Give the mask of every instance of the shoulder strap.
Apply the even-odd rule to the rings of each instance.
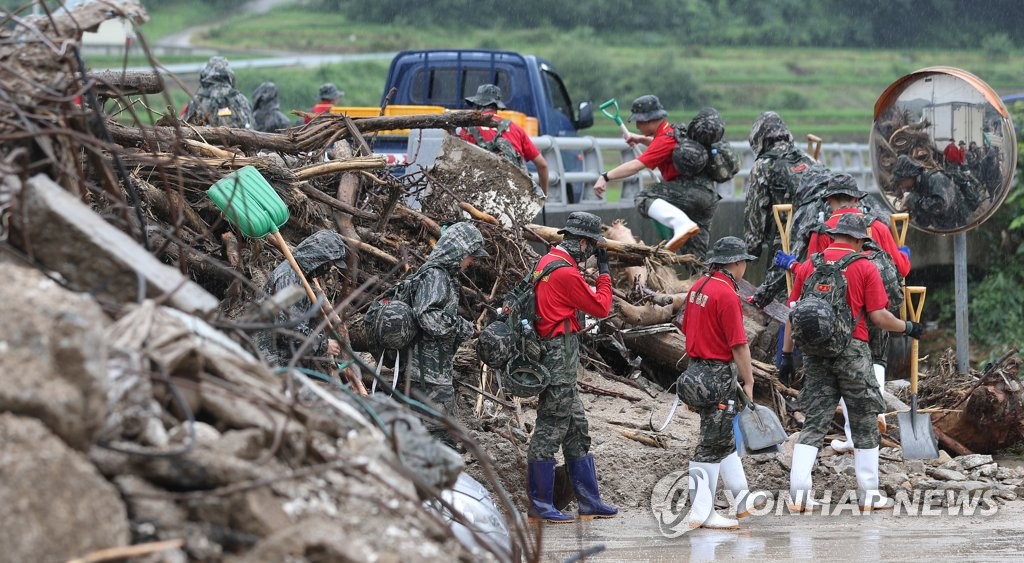
[[[543,268],[538,276],[531,281],[534,289],[540,281],[551,274],[555,270],[564,267],[571,266],[568,262],[560,258],[549,263]]]
[[[859,252],[852,252],[842,257],[837,263],[837,269],[841,270],[845,270],[851,263],[858,259],[865,258],[867,257]]]
[[[503,133],[507,131],[512,123],[511,120],[502,118],[499,123],[496,129],[497,132],[496,137],[500,137]]]

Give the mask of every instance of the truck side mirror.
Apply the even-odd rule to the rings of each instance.
[[[589,101],[580,102],[579,107],[578,118],[575,124],[575,128],[579,130],[592,127],[594,122],[593,109],[592,103]]]

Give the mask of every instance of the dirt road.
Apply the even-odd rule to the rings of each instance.
[[[590,561],[671,561],[744,560],[752,557],[760,561],[811,559],[818,561],[869,561],[888,560],[911,561],[967,561],[1018,560],[1022,559],[1020,543],[1024,537],[1020,524],[1024,511],[1024,503],[1012,502],[999,507],[994,516],[937,515],[927,516],[879,512],[863,516],[846,512],[841,515],[769,515],[742,520],[740,530],[726,531],[697,529],[673,539],[663,537],[653,516],[649,512],[631,511],[618,518],[575,525],[547,525],[544,530],[544,561],[564,561],[581,550],[604,544],[605,550],[586,559]]]

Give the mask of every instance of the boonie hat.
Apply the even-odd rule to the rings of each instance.
[[[340,90],[332,83],[323,83],[319,89],[319,98],[322,100],[335,100],[345,95],[344,92]]]
[[[466,97],[465,101],[476,106],[485,107],[494,104],[500,109],[505,109],[506,107],[502,100],[503,97],[501,89],[495,84],[481,84],[478,88],[475,96]]]
[[[869,195],[858,188],[856,181],[852,176],[846,173],[832,174],[821,194],[821,199],[826,199],[834,195],[842,194],[859,200]]]
[[[741,261],[757,260],[757,257],[748,253],[747,247],[744,241],[734,236],[727,236],[721,238],[715,242],[705,263],[712,264],[728,264]]]
[[[864,217],[860,215],[852,213],[848,213],[840,216],[836,226],[825,231],[828,235],[844,235],[863,240],[870,238],[866,230],[866,222]]]
[[[628,122],[649,121],[663,118],[667,116],[667,112],[656,95],[643,95],[634,100],[631,107],[631,114],[628,118]]]
[[[557,232],[560,234],[570,234],[581,237],[591,239],[599,243],[603,243],[607,240],[601,235],[601,219],[596,215],[586,212],[573,212],[567,218],[565,227]]]

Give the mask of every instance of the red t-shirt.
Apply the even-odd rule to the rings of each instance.
[[[897,269],[902,276],[907,277],[912,265],[906,255],[899,251],[890,229],[877,219],[871,223],[869,234],[884,252],[890,255]],[[807,256],[822,251],[833,243],[832,237],[822,233],[812,233],[808,243]],[[824,223],[830,228],[834,228],[843,214],[853,213],[859,215],[864,215],[859,208],[843,208],[834,212]]]
[[[671,126],[668,122],[663,120],[659,125],[658,129],[648,147],[637,159],[649,169],[658,168],[664,181],[668,181],[680,176],[672,161],[672,153],[677,145]]]
[[[547,278],[543,278],[536,284],[536,305],[537,317],[535,330],[543,338],[559,336],[565,333],[564,321],[568,319],[571,333],[579,332],[582,328],[577,319],[575,311],[579,310],[594,317],[601,318],[610,315],[612,300],[612,286],[610,274],[602,274],[597,277],[597,290],[591,288],[578,269],[576,263],[569,254],[558,248],[553,248],[548,254],[541,258],[535,271],[539,272],[551,262],[559,259],[568,262],[571,266],[555,269]]]
[[[706,275],[696,281],[687,295],[681,328],[685,338],[686,352],[689,357],[710,360],[733,361],[732,347],[748,343],[743,323],[740,298],[732,281],[725,273],[716,270],[710,278]]]
[[[853,338],[866,342],[868,341],[868,333],[865,319],[870,312],[887,308],[888,300],[880,275],[876,267],[867,259],[853,261],[844,272],[848,288],[846,298],[854,317],[860,317],[853,331]],[[793,289],[788,298],[789,303],[799,300],[804,283],[814,270],[813,261],[807,260],[796,267]],[[847,243],[835,242],[823,251],[826,262],[834,262],[853,251],[853,246]]]
[[[527,162],[531,162],[539,156],[540,152],[525,131],[515,123],[510,121],[509,127],[505,131],[502,136],[510,142],[515,149],[523,158]],[[496,128],[482,127],[478,127],[480,135],[485,141],[490,141],[494,139],[497,134]],[[475,138],[470,134],[466,128],[459,128],[457,132],[461,139],[476,145]],[[494,113],[493,118],[496,122],[500,122],[502,118]]]
[[[333,106],[333,102],[327,101],[319,101],[311,108],[311,112],[317,114],[328,112]],[[308,117],[304,118],[304,123],[309,123],[312,119]]]

